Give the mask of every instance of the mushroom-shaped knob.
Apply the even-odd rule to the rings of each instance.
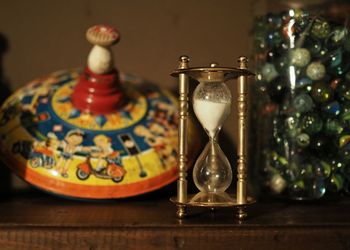
[[[97,74],[106,74],[111,72],[114,67],[112,51],[109,47],[118,42],[120,38],[119,32],[114,28],[107,25],[95,25],[87,30],[86,37],[88,41],[94,45],[88,57],[88,62],[87,62],[89,69],[93,72]]]
[[[96,25],[89,28],[86,33],[86,37],[89,42],[95,45],[106,47],[110,46],[116,43],[120,40],[120,36],[118,31],[114,28],[110,26],[106,25]]]

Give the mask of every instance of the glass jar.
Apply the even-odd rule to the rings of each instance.
[[[258,167],[258,172],[264,191],[268,190],[275,194],[292,199],[301,200],[319,199],[325,196],[348,192],[350,176],[350,37],[347,27],[347,22],[339,20],[341,16],[339,11],[349,7],[347,3],[336,1],[325,2],[321,5],[301,6],[294,2],[290,5],[283,1],[269,1],[274,10],[281,6],[283,10],[270,12],[255,19],[253,31],[255,64],[256,68],[256,81],[253,92],[252,116],[253,122],[251,130],[255,142],[253,146],[255,152],[259,152],[255,158],[254,165]],[[335,12],[337,17],[333,19]]]

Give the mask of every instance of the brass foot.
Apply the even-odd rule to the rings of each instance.
[[[237,214],[237,218],[240,220],[244,220],[247,216],[246,208],[244,207],[239,207],[238,210]]]
[[[177,217],[180,219],[184,218],[187,214],[187,207],[184,205],[177,205]]]

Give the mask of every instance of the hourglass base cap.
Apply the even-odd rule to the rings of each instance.
[[[237,200],[235,196],[231,194],[229,194],[225,192],[217,193],[212,193],[200,192],[195,195],[189,195],[188,198],[187,202],[181,203],[183,202],[178,202],[177,198],[175,197],[171,198],[170,200],[174,203],[178,205],[184,205],[198,207],[236,207],[249,205],[255,203],[255,200],[251,197],[247,197],[246,202],[244,203],[237,203]]]

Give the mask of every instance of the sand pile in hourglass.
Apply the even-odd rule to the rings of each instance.
[[[230,112],[231,106],[231,102],[218,102],[198,99],[194,99],[193,104],[194,111],[198,119],[210,137],[214,137],[218,129],[220,129]]]

